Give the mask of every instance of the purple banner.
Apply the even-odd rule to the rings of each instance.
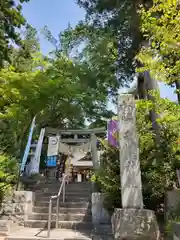
[[[108,123],[107,129],[108,133],[108,143],[113,146],[116,147],[120,146],[119,145],[118,140],[118,121],[116,120],[110,120]]]

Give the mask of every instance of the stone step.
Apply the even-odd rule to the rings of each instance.
[[[87,191],[69,191],[67,188],[65,192],[67,196],[91,196],[91,192]],[[38,191],[39,192],[35,191],[35,195],[38,196],[48,196],[57,195],[59,191],[55,192],[57,191],[40,191],[42,192]]]
[[[30,182],[29,185],[29,187],[41,187],[39,186],[43,187],[41,186],[48,187],[60,187],[61,183],[62,182],[56,181],[52,181],[48,182],[44,181],[41,181],[35,184]],[[85,188],[91,188],[91,183],[70,183],[66,185],[68,186],[66,187],[71,188],[82,188],[80,189]]]
[[[86,190],[91,189],[92,185],[91,184],[87,184],[75,183],[76,184],[73,183],[71,184],[66,185],[67,189],[77,189],[78,191],[78,189],[82,190],[83,189],[88,189]]]
[[[90,201],[91,197],[89,196],[81,196],[69,195],[65,195],[65,201],[70,202],[72,201],[77,202],[75,201],[79,202],[80,200],[80,202],[85,201]],[[49,201],[50,197],[51,196],[35,196],[35,201]],[[62,201],[63,197],[64,196],[60,195],[60,201]],[[53,199],[53,201],[56,201],[56,199]]]
[[[91,222],[92,220],[92,218],[90,214],[64,214],[60,213],[59,216],[59,221],[72,221]],[[48,213],[34,213],[28,216],[28,220],[48,220]],[[56,220],[56,214],[54,214],[56,213],[52,214],[52,221],[55,220]]]
[[[59,209],[59,213],[65,214],[69,213],[76,214],[76,213],[85,214],[85,213],[90,214],[91,212],[91,208],[85,208],[87,207],[83,208],[65,207],[60,207]],[[49,209],[48,207],[34,207],[33,210],[33,212],[40,213],[48,213]],[[52,207],[52,213],[56,213],[56,207]]]
[[[113,235],[101,235],[95,234],[90,237],[82,236],[84,235],[80,236],[75,235],[70,237],[66,237],[65,235],[61,236],[53,237],[48,238],[50,240],[114,240],[114,239]],[[43,240],[47,238],[47,237],[46,236],[42,237],[36,236],[31,237],[30,235],[30,237],[24,236],[16,236],[10,235],[12,236],[4,237],[3,236],[2,240],[40,240],[44,239]]]
[[[91,239],[94,240],[114,240],[114,238],[112,234],[106,235],[102,234],[104,235],[95,234],[93,235],[92,235]]]
[[[92,238],[82,237],[78,237],[74,236],[70,238],[68,236],[68,238],[65,236],[59,237],[61,236],[57,236],[57,238],[51,237],[47,239],[52,240],[93,240],[91,239],[96,240],[112,240],[108,238],[104,239],[106,238]],[[30,237],[20,236],[18,237],[14,236],[12,236],[10,237],[1,238],[0,236],[0,240],[42,240],[43,238],[43,240],[46,238],[44,237]]]
[[[78,184],[80,185],[76,184],[74,185],[68,184],[66,184],[66,187],[69,189],[77,189],[75,190],[81,189],[79,190],[88,189],[86,190],[91,189],[91,185],[81,184],[83,185]],[[52,188],[57,189],[62,185],[58,183],[59,184],[42,184],[32,185],[33,188],[40,188],[38,187],[45,188]],[[31,187],[30,185],[29,187]]]
[[[38,188],[33,188],[29,190],[37,193],[41,193],[45,192],[49,193],[53,193],[57,194],[59,190],[59,188],[51,187],[53,188],[49,187],[50,188],[44,187],[42,187]],[[66,192],[74,194],[76,193],[79,194],[84,193],[89,194],[87,193],[91,194],[92,193],[91,189],[87,189],[73,188],[75,189],[66,188]]]
[[[28,191],[32,191],[39,194],[43,193],[43,192],[48,194],[49,193],[57,194],[59,192],[59,188],[49,187],[50,188],[43,187],[39,187],[41,188],[30,188],[26,189]],[[77,194],[75,193],[79,194],[83,193],[86,194],[90,194],[92,193],[91,189],[72,189],[66,188],[66,192],[68,193]]]
[[[50,237],[49,240],[90,240],[92,239],[91,235],[91,231],[84,231],[82,232],[76,231],[69,229],[52,229],[50,233]],[[47,238],[47,230],[43,229],[44,230],[37,228],[23,228],[19,230],[19,231],[11,233],[7,238],[6,236],[6,240],[43,240]]]
[[[31,191],[38,193],[45,192],[58,194],[56,193],[59,191],[59,187],[53,187],[55,186],[49,187],[43,186],[45,187],[39,187],[29,188],[26,190]],[[91,192],[91,188],[76,188],[78,187],[71,188],[67,188],[66,186],[66,192],[73,193],[81,193],[83,192],[91,194],[92,190]]]
[[[53,193],[51,192],[57,193],[59,191],[59,187],[47,187],[43,186],[45,187],[41,187],[29,188],[26,190],[36,192],[38,193],[45,192]],[[92,192],[90,188],[66,188],[66,192],[73,193],[82,193],[82,192],[91,194],[91,192]]]
[[[93,226],[92,222],[88,222],[74,221],[58,221],[58,228],[63,229],[61,228],[66,229],[83,230],[90,230],[94,227]],[[26,227],[33,228],[47,228],[48,224],[48,221],[46,220],[28,220],[24,222],[24,226]],[[55,228],[55,221],[51,221],[51,227],[54,228]]]
[[[66,188],[66,194],[71,195],[82,195],[80,194],[85,195],[91,195],[91,191],[87,190],[88,189],[80,190],[74,190],[72,189],[70,190]],[[40,195],[43,194],[48,196],[51,195],[56,195],[58,193],[59,189],[56,191],[52,191],[52,189],[42,189],[40,190],[36,190],[34,191],[36,195]]]
[[[106,230],[100,233],[101,232],[97,232],[90,230],[82,230],[62,229],[51,229],[50,234],[50,236],[49,240],[114,240],[114,238],[112,234],[106,231]],[[47,238],[47,231],[46,229],[34,228],[24,228],[22,227],[8,234],[8,236],[3,237],[3,240],[43,240]],[[103,226],[102,230],[105,227]]]
[[[64,203],[60,201],[60,207],[72,207],[81,208],[85,207],[83,208],[90,206],[90,202],[86,201],[79,201],[77,198],[77,201],[70,201],[70,202],[68,201],[64,202]],[[37,207],[39,206],[44,207],[48,207],[49,205],[49,201],[35,201],[35,204],[33,204]],[[56,204],[56,200],[54,200],[52,204],[55,208]]]
[[[82,194],[85,195],[89,194],[90,195],[91,193],[92,192],[86,189],[78,190],[76,190],[76,191],[72,189],[70,191],[67,187],[65,190],[65,192],[68,194],[74,195],[78,194]],[[46,195],[52,194],[50,195],[57,194],[59,192],[59,188],[58,191],[52,191],[52,189],[43,189],[34,191],[35,193],[35,194],[39,195],[42,194],[48,194]]]
[[[63,236],[58,236],[55,238],[56,237],[51,237],[47,239],[52,240],[93,240],[91,239],[96,240],[112,240],[108,238],[104,239],[106,238],[92,238],[91,236],[91,238],[79,236],[80,237],[76,236],[69,237]],[[40,240],[44,239],[42,240],[46,239],[46,237],[41,237],[35,236],[31,237],[21,236],[14,236],[13,235],[3,238],[2,239],[2,240]],[[1,240],[1,239],[0,237],[0,240]]]

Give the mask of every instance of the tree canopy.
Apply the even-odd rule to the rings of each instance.
[[[96,28],[101,28],[105,33],[109,28],[112,36],[114,36],[116,42],[115,47],[118,51],[117,62],[117,67],[119,74],[119,79],[125,78],[127,81],[132,78],[135,72],[135,67],[137,66],[137,62],[135,61],[135,57],[139,50],[143,39],[143,36],[140,31],[139,25],[140,21],[138,11],[141,4],[147,8],[151,5],[152,1],[150,0],[135,0],[137,1],[129,0],[131,1],[121,0],[108,1],[100,0],[89,0],[91,1],[83,0],[77,0],[77,3],[86,10],[86,16],[89,23]]]
[[[18,1],[12,0],[2,0],[0,6],[0,22],[1,20],[0,28],[0,67],[4,66],[5,62],[7,61],[9,62],[12,49],[14,44],[18,45],[22,45],[21,40],[20,33],[16,30],[19,29],[24,25],[25,25],[26,21],[22,14],[22,4],[23,2],[27,2],[30,0],[16,0]]]

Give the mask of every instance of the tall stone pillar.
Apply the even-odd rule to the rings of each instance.
[[[139,148],[137,135],[136,124],[136,112],[135,103],[134,99],[132,95],[123,95],[119,97],[118,113],[118,117],[120,128],[119,126],[120,146],[120,166],[121,184],[122,200],[122,204],[123,208],[139,208],[139,209],[143,208],[142,186],[141,179],[141,175],[139,157]]]
[[[126,240],[136,239],[143,240],[150,239],[152,240],[159,239],[159,231],[154,212],[150,210],[143,209],[142,185],[141,178],[140,164],[139,157],[139,147],[136,126],[136,112],[135,101],[133,95],[129,94],[124,94],[119,96],[118,103],[119,136],[120,146],[120,167],[121,187],[122,209],[115,209],[114,213],[112,217],[112,227],[115,239],[118,240],[128,239]]]

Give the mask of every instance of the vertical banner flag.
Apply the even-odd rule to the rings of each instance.
[[[20,171],[23,172],[25,167],[26,163],[29,153],[30,150],[32,137],[35,126],[35,122],[36,116],[35,116],[32,121],[31,126],[28,137],[28,139],[24,153],[23,158],[21,164],[21,166]]]
[[[118,147],[119,146],[118,137],[118,122],[117,120],[113,120],[113,119],[109,121],[108,124],[107,128],[108,134],[108,143],[111,145],[115,147]]]
[[[40,135],[38,141],[35,152],[35,154],[32,160],[31,165],[31,174],[34,173],[39,173],[39,169],[40,161],[41,153],[43,142],[45,132],[45,128],[44,128],[42,129],[41,130]]]

